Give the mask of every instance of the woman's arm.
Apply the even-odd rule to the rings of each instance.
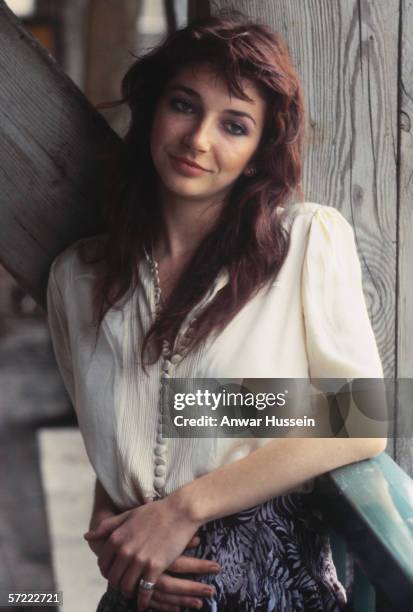
[[[238,512],[277,496],[282,495],[295,488],[312,478],[341,466],[368,458],[385,450],[386,438],[356,438],[352,439],[322,438],[287,438],[273,441],[242,459],[217,469],[210,473],[195,480],[176,491],[168,499],[170,504],[176,506],[192,523],[203,524],[211,520]]]
[[[147,581],[156,583],[162,573],[182,552],[186,544],[200,526],[210,520],[240,511],[282,494],[318,475],[343,465],[368,458],[383,451],[385,447],[385,438],[356,439],[281,439],[271,442],[242,459],[225,466],[195,480],[161,500],[104,520],[98,529],[85,535],[89,541],[108,536],[108,545],[102,553],[102,566],[110,570],[111,579],[114,584],[120,583],[122,591],[131,592],[139,577],[143,575]],[[145,610],[149,607],[152,591],[138,589],[138,610]],[[112,565],[114,555],[116,559]]]
[[[94,496],[94,500],[91,518],[89,524],[89,529],[95,529],[103,519],[116,515],[119,511],[97,478],[96,477]]]

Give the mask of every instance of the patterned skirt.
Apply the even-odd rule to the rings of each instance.
[[[305,494],[292,493],[268,501],[252,508],[230,516],[212,521],[201,527],[198,533],[201,541],[197,548],[186,550],[186,555],[218,561],[223,570],[217,575],[180,575],[180,576],[215,586],[216,596],[204,599],[203,612],[339,612],[346,604],[345,590],[338,580],[332,558],[327,532],[318,516],[307,506]],[[124,597],[109,586],[98,605],[97,612],[136,612],[135,602]],[[187,608],[182,608],[183,612],[190,612]]]

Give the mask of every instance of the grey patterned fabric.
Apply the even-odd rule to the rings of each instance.
[[[306,504],[305,495],[293,493],[276,498],[247,510],[206,524],[199,531],[201,542],[197,548],[187,552],[188,555],[215,560],[224,568],[218,575],[198,576],[189,574],[184,577],[214,585],[216,596],[204,600],[203,612],[337,612],[345,606],[346,594],[336,575],[327,534],[321,521]],[[137,612],[133,601],[125,599],[120,593],[109,587],[98,605],[97,612]]]

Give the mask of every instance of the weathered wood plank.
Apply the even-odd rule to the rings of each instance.
[[[2,144],[0,151],[0,259],[14,277],[36,300],[44,305],[45,289],[49,265],[54,256],[76,238],[94,233],[98,227],[98,204],[100,200],[99,186],[102,173],[102,153],[109,144],[117,142],[117,138],[72,82],[60,69],[54,61],[22,27],[4,3],[0,0],[0,137]]]
[[[401,26],[400,99],[400,149],[399,202],[399,235],[398,239],[399,255],[398,278],[398,318],[397,349],[398,377],[413,377],[413,278],[411,270],[413,261],[413,209],[412,205],[413,197],[413,136],[412,132],[413,104],[413,66],[411,61],[413,50],[413,0],[402,0],[400,20]],[[402,438],[396,441],[396,458],[398,463],[413,477],[413,451],[411,439]]]
[[[344,2],[337,0],[263,0],[259,2],[222,0],[214,0],[211,4],[213,11],[232,6],[279,31],[287,41],[303,82],[308,108],[308,143],[304,173],[304,189],[308,200],[336,206],[353,225],[363,269],[365,295],[382,358],[386,375],[393,376],[395,369],[395,314],[397,195],[396,169],[397,149],[397,73],[399,4],[397,0],[351,0]]]

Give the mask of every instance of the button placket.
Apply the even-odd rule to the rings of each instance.
[[[177,337],[172,348],[170,344],[167,340],[163,340],[162,344],[161,359],[161,382],[159,390],[158,412],[158,420],[156,442],[154,449],[154,467],[153,488],[157,496],[163,496],[166,482],[166,469],[168,446],[167,439],[162,436],[163,428],[162,419],[163,415],[164,393],[165,386],[163,382],[171,377],[171,370],[181,362],[185,355],[194,333],[194,325],[196,321],[196,316],[192,316],[189,320],[186,328],[184,327]],[[162,309],[162,294],[160,285],[158,263],[145,252],[148,261],[152,271],[152,275],[154,286],[155,316],[159,316]],[[198,307],[201,310],[203,304]]]
[[[166,438],[162,436],[163,430],[162,420],[164,408],[164,385],[161,380],[159,391],[158,420],[156,442],[154,452],[154,470],[153,485],[158,494],[163,495],[166,482],[166,467],[168,447]],[[165,356],[162,356],[163,361],[161,367],[162,370],[161,379],[164,379],[169,376],[169,367],[167,366]]]
[[[163,497],[166,480],[166,467],[168,448],[166,438],[162,437],[163,427],[162,423],[163,407],[163,386],[162,381],[159,388],[158,411],[158,419],[156,431],[156,440],[154,448],[153,469],[153,489],[157,497]],[[162,309],[162,297],[159,276],[158,263],[145,252],[146,257],[149,263],[151,269],[154,288],[154,316],[158,317]],[[169,341],[164,340],[162,346],[161,379],[169,378],[169,372],[168,357],[170,353]]]

